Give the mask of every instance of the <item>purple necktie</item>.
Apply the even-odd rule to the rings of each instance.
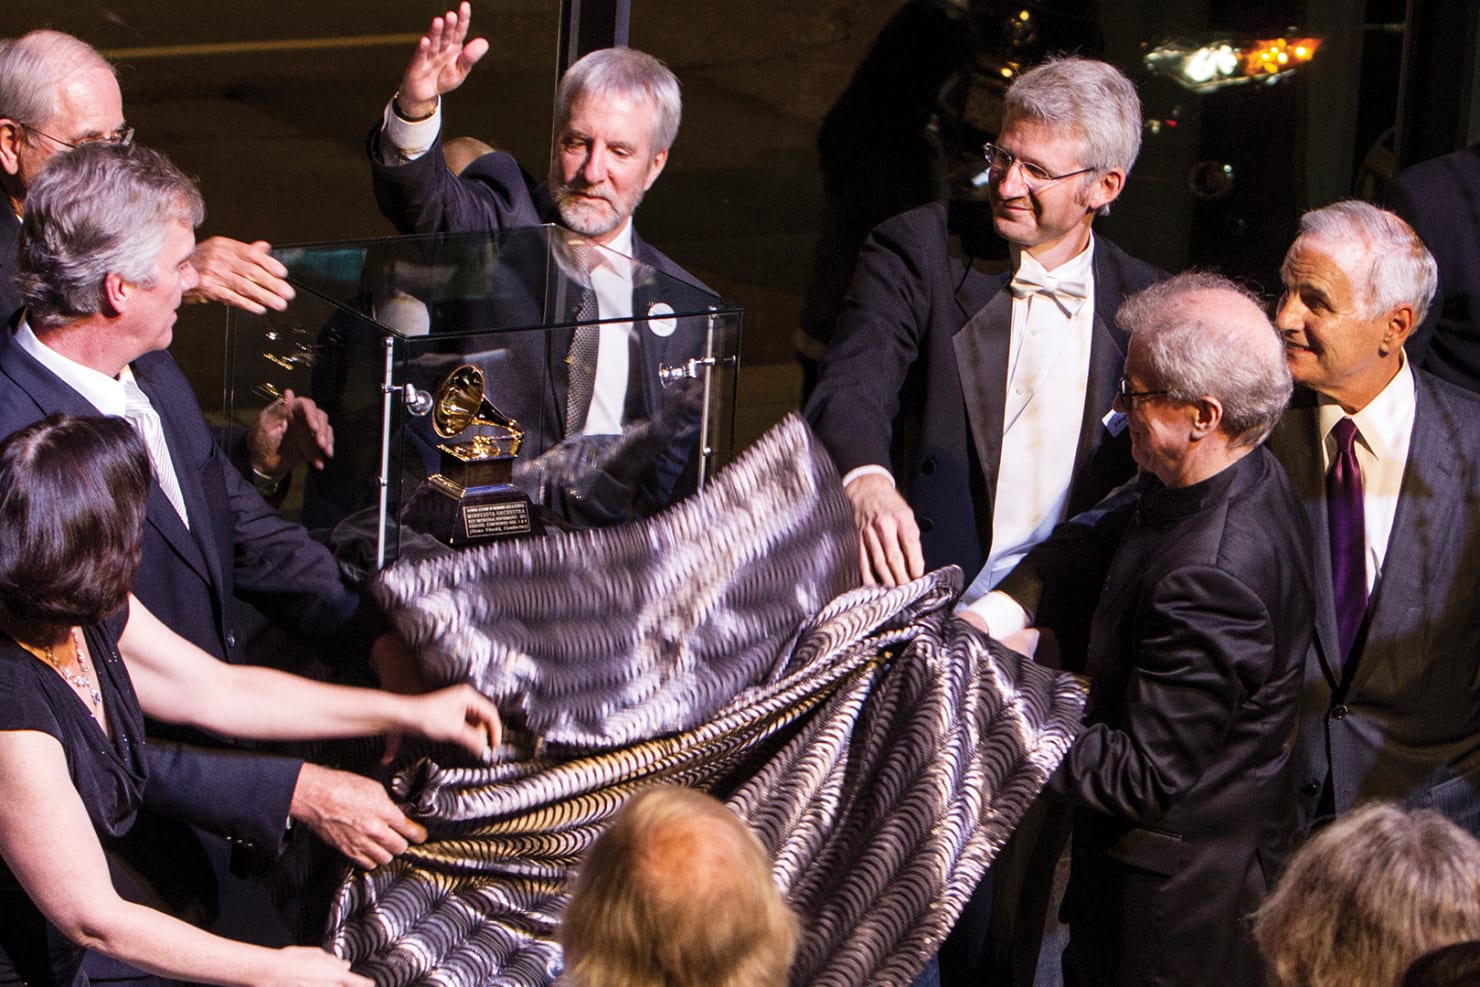
[[[1366,610],[1365,531],[1362,478],[1354,447],[1357,429],[1351,418],[1342,418],[1331,430],[1338,446],[1326,479],[1328,518],[1333,588],[1342,664],[1348,659]]]

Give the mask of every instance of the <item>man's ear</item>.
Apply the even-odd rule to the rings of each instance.
[[[23,138],[21,124],[10,117],[0,116],[0,171],[15,177],[19,172],[19,146]]]
[[[1115,200],[1123,189],[1126,178],[1125,172],[1117,168],[1105,170],[1094,177],[1086,192],[1085,201],[1089,211],[1097,212]]]
[[[666,149],[656,152],[653,156],[652,163],[644,184],[644,191],[649,190],[655,182],[665,166],[668,156],[668,151]]]
[[[1191,423],[1194,438],[1202,438],[1215,432],[1220,425],[1223,417],[1223,411],[1220,400],[1208,394],[1192,404],[1194,415]]]
[[[1407,304],[1400,304],[1387,312],[1382,342],[1384,354],[1392,351],[1397,348],[1402,347],[1412,332],[1416,328],[1413,308]]]
[[[103,283],[102,298],[106,315],[119,315],[126,311],[133,295],[134,286],[125,280],[118,274],[114,272],[108,272]]]

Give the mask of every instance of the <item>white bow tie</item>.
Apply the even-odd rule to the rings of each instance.
[[[1011,280],[1009,287],[1015,298],[1026,298],[1035,294],[1045,295],[1053,299],[1067,316],[1072,317],[1088,297],[1089,291],[1087,283],[1081,280],[1061,280],[1047,274],[1041,275],[1020,271]]]

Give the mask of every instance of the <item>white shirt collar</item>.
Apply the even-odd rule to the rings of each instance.
[[[1400,353],[1400,366],[1398,372],[1375,398],[1351,417],[1357,426],[1361,441],[1378,461],[1388,461],[1399,455],[1406,459],[1409,438],[1413,427],[1416,405],[1414,376],[1405,354]],[[1347,415],[1340,405],[1328,397],[1320,395],[1318,412],[1321,435],[1324,440],[1338,421]]]
[[[1035,273],[1051,275],[1055,280],[1082,280],[1089,283],[1093,275],[1093,259],[1095,244],[1095,238],[1092,233],[1087,244],[1080,253],[1051,271],[1047,270],[1036,258],[1016,244],[1010,244],[1010,253],[1013,273],[1023,270]]]
[[[13,338],[18,345],[106,416],[124,417],[126,401],[121,380],[110,377],[65,357],[40,341],[23,317]],[[125,366],[120,376],[132,376],[131,369]]]

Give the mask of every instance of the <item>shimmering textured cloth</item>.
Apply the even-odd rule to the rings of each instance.
[[[572,868],[627,795],[652,783],[677,782],[716,792],[752,825],[776,858],[775,878],[805,926],[793,984],[908,984],[933,953],[987,865],[1072,741],[1085,700],[1081,685],[1027,662],[950,617],[961,574],[948,568],[899,589],[855,588],[856,536],[836,475],[798,418],[772,431],[697,497],[650,521],[600,533],[502,545],[387,573],[379,593],[398,625],[420,648],[431,679],[472,681],[521,713],[548,745],[537,754],[488,767],[445,767],[425,758],[400,769],[393,786],[432,835],[392,864],[348,879],[333,906],[327,942],[379,984],[546,984],[558,973],[559,949],[551,942]]]

